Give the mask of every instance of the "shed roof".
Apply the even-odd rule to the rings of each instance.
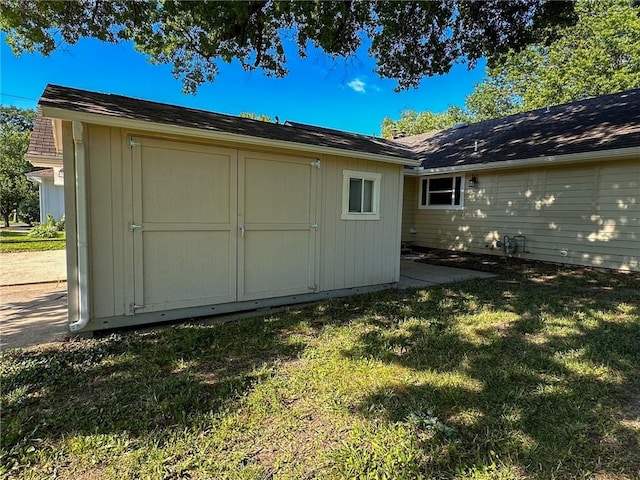
[[[463,127],[401,138],[394,140],[413,150],[420,158],[425,169],[448,167],[461,167],[472,165],[583,153],[634,147],[640,147],[640,88],[627,91],[583,100],[517,114],[497,119],[473,123]]]
[[[98,115],[112,118],[134,120],[202,130],[291,143],[293,149],[297,145],[319,146],[337,150],[364,153],[400,160],[415,161],[415,154],[402,144],[386,139],[335,130],[308,128],[296,123],[278,124],[167,104],[132,98],[124,96],[94,92],[48,84],[39,102],[40,107],[84,114]]]

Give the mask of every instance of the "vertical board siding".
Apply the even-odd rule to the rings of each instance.
[[[504,255],[495,243],[505,236],[526,235],[528,252],[515,255],[538,260],[629,270],[640,270],[640,160],[600,162],[596,164],[508,171],[476,172],[479,187],[466,189],[463,210],[417,209],[417,189],[405,186],[405,211],[411,208],[413,212],[412,224],[403,225],[403,239],[409,237],[408,230],[411,226],[417,229],[415,244],[420,246]],[[466,174],[467,181],[474,172]],[[414,178],[407,178],[407,185]]]
[[[113,210],[112,201],[112,164],[118,159],[113,156],[111,146],[111,129],[107,127],[89,125],[87,129],[87,161],[89,204],[90,260],[91,298],[92,317],[96,318],[109,317],[115,315],[114,300]]]
[[[63,166],[65,173],[64,195],[65,205],[66,260],[67,270],[67,304],[68,318],[69,324],[78,320],[79,304],[79,297],[77,246],[76,242],[77,236],[76,221],[77,223],[75,185],[76,185],[75,170],[75,158],[74,143],[72,135],[72,126],[71,122],[63,121],[62,126],[63,160]]]
[[[321,287],[323,291],[392,282],[398,280],[399,233],[398,228],[399,204],[402,167],[372,161],[351,159],[338,156],[324,155],[321,170],[323,190],[320,255]],[[343,170],[350,170],[379,173],[382,175],[380,197],[380,220],[342,220]]]

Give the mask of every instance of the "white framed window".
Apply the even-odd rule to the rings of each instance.
[[[377,173],[343,170],[343,186],[342,209],[341,219],[346,220],[380,220],[380,194],[381,174]]]
[[[424,177],[420,178],[419,208],[425,209],[429,208],[440,209],[462,209],[464,205],[464,188],[465,180],[464,175],[450,175],[448,176],[442,176]]]

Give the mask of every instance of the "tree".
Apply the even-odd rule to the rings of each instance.
[[[3,218],[5,227],[9,227],[9,219],[12,212],[19,209],[22,202],[29,198],[33,191],[37,191],[37,187],[26,179],[25,174],[32,171],[33,167],[25,158],[35,117],[35,112],[14,107],[8,107],[0,106],[0,214]]]
[[[479,120],[493,118],[510,114],[640,87],[640,3],[633,4],[625,0],[611,0],[593,1],[583,0],[576,3],[578,22],[574,27],[561,29],[559,40],[549,45],[532,45],[519,52],[513,52],[506,56],[504,63],[495,65],[488,69],[488,77],[476,86],[475,90],[467,99],[467,106],[473,116]]]
[[[494,63],[511,50],[517,51],[532,43],[544,43],[553,39],[558,27],[575,23],[573,3],[544,0],[526,0],[469,2],[460,0],[424,1],[381,1],[369,0],[336,2],[271,0],[236,2],[157,0],[140,1],[118,0],[82,0],[70,2],[25,0],[0,0],[0,29],[7,33],[7,40],[15,53],[39,51],[46,56],[63,43],[74,44],[81,38],[96,38],[109,43],[132,39],[137,50],[149,56],[152,62],[173,65],[173,75],[182,79],[184,91],[194,93],[200,84],[213,81],[218,73],[218,62],[238,61],[247,70],[262,69],[266,75],[281,77],[287,73],[286,64],[285,39],[291,39],[302,58],[310,44],[334,58],[353,56],[366,36],[370,39],[369,54],[377,61],[376,72],[382,77],[396,79],[400,89],[417,86],[425,76],[447,73],[455,62],[466,62],[472,67],[481,56]]]
[[[266,122],[273,123],[273,122],[272,118],[265,114],[258,114],[250,112],[239,112],[239,117],[243,118],[247,118]]]
[[[417,112],[414,110],[406,110],[402,112],[399,120],[395,121],[389,117],[385,117],[381,126],[381,136],[385,138],[393,138],[394,134],[402,132],[406,135],[415,135],[449,128],[460,122],[468,122],[471,120],[469,116],[462,108],[455,106],[449,106],[446,111],[439,113],[434,113],[429,111]]]

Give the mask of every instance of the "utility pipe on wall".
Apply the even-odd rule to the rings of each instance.
[[[89,300],[88,267],[89,262],[88,253],[88,221],[87,216],[88,204],[87,200],[86,153],[83,137],[83,122],[73,121],[72,125],[74,146],[75,162],[76,217],[77,239],[76,245],[77,251],[77,266],[78,298],[79,311],[77,320],[69,325],[70,331],[78,331],[85,327],[89,320]]]

